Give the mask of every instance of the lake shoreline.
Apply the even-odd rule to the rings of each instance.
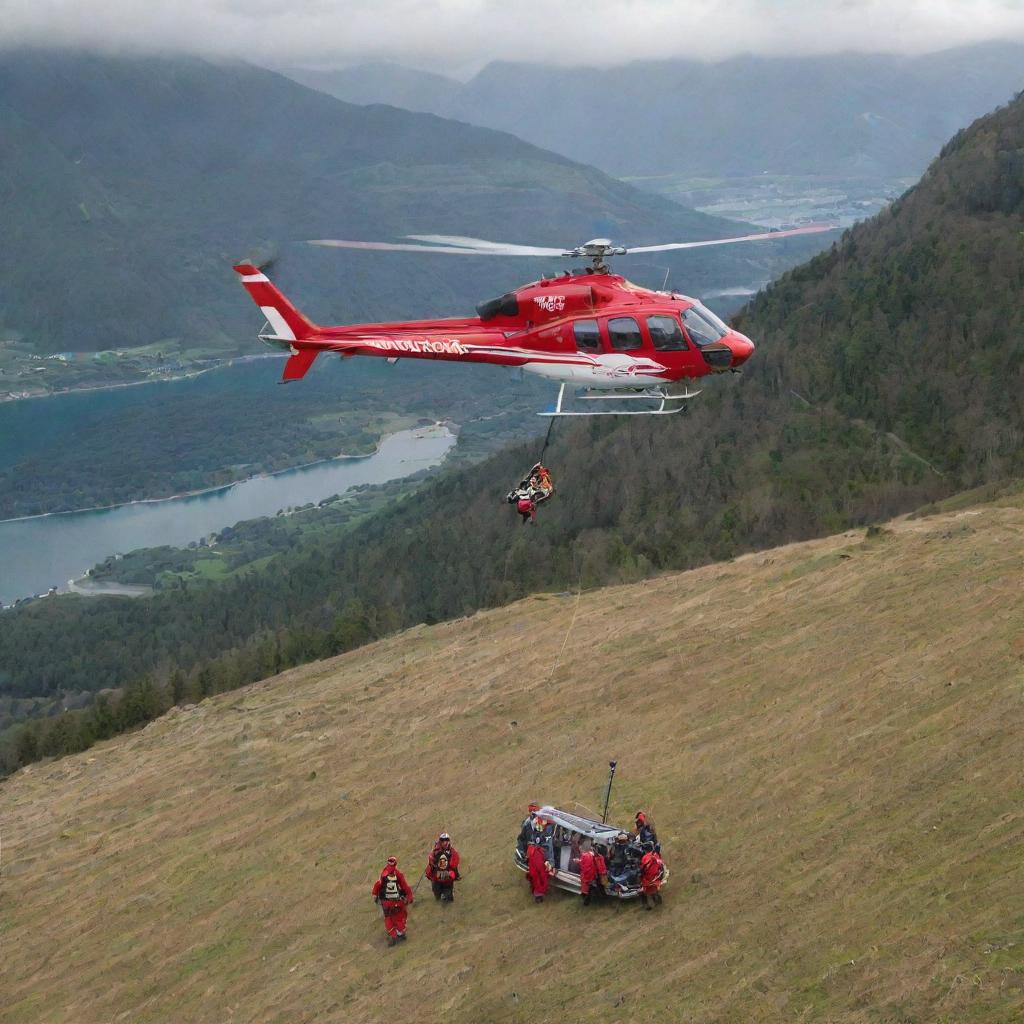
[[[262,474],[186,497],[140,500],[106,509],[72,513],[52,513],[0,523],[0,560],[5,570],[0,580],[0,605],[10,606],[25,599],[66,592],[77,580],[87,584],[89,567],[98,565],[112,554],[162,546],[184,548],[242,521],[262,520],[270,524],[285,509],[312,509],[364,485],[378,485],[408,477],[445,461],[458,438],[449,421],[427,426],[409,427],[384,434],[373,453],[335,457],[269,474]]]
[[[229,483],[158,497],[137,499],[106,505],[54,511],[4,519],[0,519],[0,525],[91,512],[111,511],[132,506],[154,504],[180,500],[223,492],[242,484],[255,480],[269,478],[342,460],[359,460],[371,458],[378,454],[384,441],[403,431],[399,430],[381,435],[372,451],[360,454],[340,453],[334,456],[263,473],[255,473]],[[446,420],[418,428],[425,430],[443,427],[456,436],[458,424]]]

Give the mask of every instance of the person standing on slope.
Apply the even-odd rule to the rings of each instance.
[[[435,843],[428,857],[426,876],[430,881],[435,899],[444,902],[453,902],[454,896],[453,890],[455,882],[461,878],[459,870],[459,854],[452,845],[449,833],[442,832]]]
[[[543,847],[531,843],[527,850],[527,877],[535,902],[542,903],[548,890],[550,879],[555,870],[545,858]]]
[[[539,810],[539,805],[531,802],[528,806],[528,810],[527,817],[522,821],[520,832],[517,839],[517,845],[520,855],[525,859],[528,846],[532,840],[533,834],[533,824],[534,818]]]
[[[650,843],[658,846],[658,840],[654,823],[647,815],[644,811],[640,810],[635,814],[635,833],[637,841],[641,844]]]
[[[662,904],[662,898],[659,891],[663,881],[664,864],[657,850],[652,848],[645,852],[640,861],[640,880],[642,888],[641,900],[645,909],[652,910],[650,899],[657,904]]]
[[[397,859],[393,856],[388,858],[386,865],[372,888],[372,895],[383,911],[384,923],[388,936],[388,944],[392,945],[406,939],[407,907],[413,903],[413,892],[404,875],[397,867]]]
[[[607,881],[607,867],[603,856],[595,851],[588,845],[580,857],[579,865],[580,883],[580,889],[584,905],[589,905],[591,900],[591,890],[603,891],[601,885]]]

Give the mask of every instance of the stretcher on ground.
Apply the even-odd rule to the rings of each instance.
[[[627,831],[616,826],[568,812],[546,804],[535,813],[535,817],[554,825],[549,861],[556,868],[551,880],[552,885],[577,895],[582,892],[578,864],[579,849],[588,840],[592,849],[603,856],[610,867],[615,838]],[[627,879],[613,879],[610,870],[607,885],[603,887],[606,896],[621,899],[638,898],[642,893],[639,877],[639,859],[643,851],[638,843],[632,842],[629,848],[634,869]],[[525,873],[527,865],[524,853],[517,844],[514,857],[515,866]],[[663,884],[668,879],[669,871],[665,866],[662,873]]]

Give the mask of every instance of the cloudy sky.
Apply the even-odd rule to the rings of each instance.
[[[714,60],[744,51],[772,54],[832,52],[843,49],[916,53],[993,38],[1024,40],[1024,0],[627,0],[314,0],[53,0],[0,0],[0,43],[82,44],[112,48],[158,48],[245,57],[261,63],[330,66],[384,58],[464,76],[494,58],[565,64],[621,63],[633,59],[678,56]]]

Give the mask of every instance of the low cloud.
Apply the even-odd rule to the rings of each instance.
[[[918,53],[990,39],[1024,40],[1024,0],[735,0],[591,0],[584,4],[553,4],[548,0],[380,0],[372,3],[347,0],[129,0],[0,0],[0,45],[82,46],[116,50],[178,51],[245,58],[270,65],[301,64],[327,66],[389,59],[448,74],[465,74],[494,59],[562,64],[614,65],[636,60],[684,57],[712,61],[743,53],[797,55],[843,51]]]

